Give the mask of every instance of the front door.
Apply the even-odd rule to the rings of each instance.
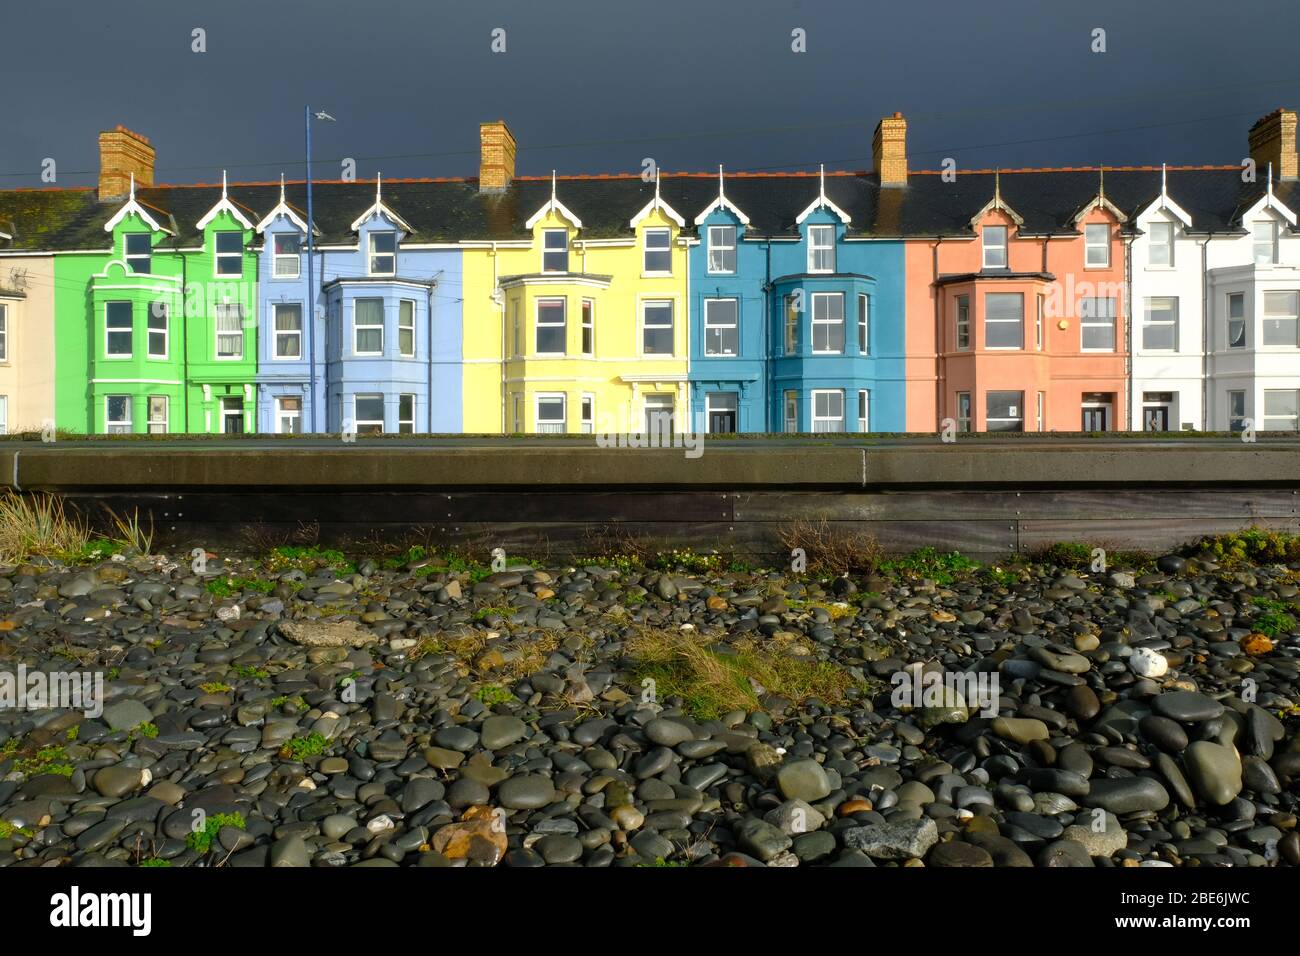
[[[1149,406],[1143,409],[1143,427],[1145,431],[1169,432],[1169,406],[1165,405],[1159,406]]]
[[[1109,430],[1108,426],[1109,410],[1108,406],[1085,406],[1082,411],[1082,432],[1103,432]]]
[[[242,434],[244,430],[244,420],[243,399],[238,397],[224,397],[222,401],[222,431],[226,434]]]

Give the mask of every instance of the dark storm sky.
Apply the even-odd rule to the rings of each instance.
[[[871,133],[879,117],[900,109],[908,117],[910,166],[933,170],[949,155],[962,167],[1239,162],[1246,152],[1246,130],[1254,119],[1279,105],[1300,105],[1296,0],[1256,0],[1248,6],[1216,0],[917,0],[432,0],[5,0],[0,82],[7,108],[0,140],[0,188],[38,185],[42,159],[56,158],[61,186],[94,182],[97,132],[121,123],[152,138],[161,182],[214,181],[224,166],[239,181],[302,177],[304,102],[326,109],[339,121],[315,127],[316,176],[335,179],[340,157],[356,157],[359,177],[475,175],[480,120],[504,117],[520,141],[519,173],[637,171],[646,156],[668,171],[765,168],[869,168]],[[791,53],[791,29],[806,29],[808,53]],[[207,53],[190,52],[193,27],[207,30]],[[507,30],[507,53],[490,52],[491,30]],[[1106,29],[1107,53],[1091,53],[1091,30]]]

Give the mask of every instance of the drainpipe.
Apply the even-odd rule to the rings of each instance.
[[[771,415],[772,399],[778,397],[775,393],[774,370],[771,342],[778,339],[770,331],[771,262],[771,238],[765,241],[765,278],[762,287],[764,308],[763,339],[763,363],[764,399],[762,403],[763,432],[780,431],[780,424],[773,428]],[[783,395],[778,398],[777,409],[783,409]],[[783,410],[777,415],[777,423],[782,422]]]
[[[936,428],[940,427],[942,422],[946,379],[946,361],[941,312],[941,302],[942,292],[937,286],[939,237],[935,236],[932,246],[932,275],[931,288],[934,292],[934,313],[936,376]],[[975,396],[972,394],[972,415]],[[906,314],[906,302],[904,311]]]
[[[426,414],[429,434],[433,433],[434,369],[434,361],[433,357],[435,324],[434,319],[434,303],[436,284],[436,275],[427,290],[428,327],[429,331],[427,345],[427,410]]]
[[[182,369],[182,407],[184,419],[184,431],[188,432],[190,428],[189,419],[189,383],[188,364],[188,321],[186,313],[186,301],[188,285],[187,278],[187,257],[179,251],[179,229],[174,216],[169,216],[173,230],[173,246],[172,255],[179,257],[182,267],[182,279],[180,311],[181,325]]]
[[[1201,242],[1202,324],[1201,357],[1201,382],[1202,402],[1201,431],[1208,431],[1209,419],[1208,413],[1209,391],[1209,360],[1211,345],[1210,314],[1208,292],[1208,243],[1211,237],[1209,233]]]
[[[1125,289],[1124,296],[1127,315],[1125,322],[1125,337],[1126,355],[1125,360],[1126,422],[1126,430],[1133,427],[1134,393],[1133,329],[1132,270],[1132,236],[1125,240]]]

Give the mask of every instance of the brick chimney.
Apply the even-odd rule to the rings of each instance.
[[[1274,179],[1296,180],[1298,175],[1296,143],[1297,115],[1294,110],[1281,108],[1258,120],[1249,130],[1249,145],[1250,155],[1257,165],[1257,175],[1264,176],[1268,164],[1272,163]]]
[[[101,132],[99,138],[100,169],[98,191],[100,202],[125,198],[129,193],[132,173],[137,187],[153,186],[155,151],[146,137],[118,125],[114,130]]]
[[[901,112],[895,112],[892,117],[884,117],[877,126],[873,139],[873,169],[879,177],[881,186],[890,187],[907,185],[907,174],[906,138],[907,124]]]
[[[508,188],[515,174],[516,141],[503,120],[492,121],[480,125],[480,140],[481,152],[479,182],[481,192],[502,192]]]

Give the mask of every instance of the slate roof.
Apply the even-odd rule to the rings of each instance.
[[[905,187],[881,188],[874,173],[826,173],[825,196],[849,216],[849,237],[972,237],[970,221],[994,196],[994,171],[959,172],[953,183],[932,172],[912,172]],[[383,202],[414,227],[413,242],[527,239],[530,234],[524,223],[551,198],[551,177],[519,177],[502,194],[480,194],[477,179],[385,180]],[[11,241],[0,240],[0,249],[44,250],[105,249],[104,223],[121,207],[121,201],[98,203],[94,188],[0,191],[0,231],[14,235]],[[1022,233],[1035,234],[1074,234],[1073,218],[1098,194],[1097,169],[1002,170],[999,177],[1002,200],[1023,218]],[[557,198],[582,221],[581,239],[631,237],[630,220],[653,199],[655,186],[636,175],[558,177]],[[1169,196],[1192,217],[1194,232],[1238,230],[1240,214],[1265,193],[1265,182],[1242,183],[1239,166],[1170,168],[1167,174]],[[749,236],[797,238],[796,217],[819,196],[817,174],[745,173],[726,176],[726,197],[750,218]],[[374,181],[319,181],[313,187],[314,214],[321,245],[355,243],[350,224],[374,203]],[[196,222],[219,201],[221,186],[214,184],[143,187],[136,192],[139,202],[160,211],[160,224],[176,231],[179,246],[199,245]],[[1108,168],[1105,172],[1105,197],[1130,218],[1160,194],[1159,168]],[[688,232],[694,231],[693,219],[718,196],[717,174],[662,174],[660,197],[688,221]],[[279,203],[280,182],[230,185],[229,196],[256,222]],[[1290,208],[1300,212],[1300,182],[1278,182],[1274,194]],[[287,183],[286,200],[299,211],[307,208],[304,183]]]

